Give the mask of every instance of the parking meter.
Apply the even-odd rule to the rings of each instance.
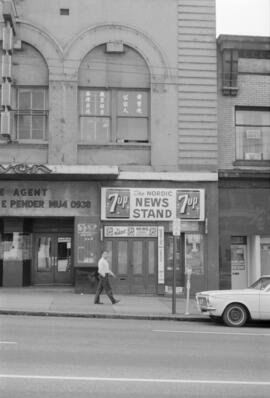
[[[188,265],[185,269],[186,279],[186,309],[185,314],[188,315],[189,315],[189,309],[190,291],[190,281],[192,272],[192,268],[189,266]]]

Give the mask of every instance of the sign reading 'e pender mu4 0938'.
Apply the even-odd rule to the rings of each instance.
[[[170,221],[176,218],[201,221],[205,219],[205,193],[203,189],[179,189],[145,188],[101,188],[101,220],[122,220],[151,221]]]

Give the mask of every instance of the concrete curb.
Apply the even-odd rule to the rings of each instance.
[[[105,319],[123,319],[146,320],[158,320],[173,321],[196,322],[207,322],[211,321],[210,318],[205,318],[200,316],[188,315],[156,315],[122,314],[115,314],[85,313],[73,313],[46,311],[30,311],[6,310],[0,310],[0,314],[5,315],[35,316],[60,317],[88,318]]]

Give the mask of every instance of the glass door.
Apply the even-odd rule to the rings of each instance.
[[[183,255],[184,251],[183,238],[183,234],[175,240],[172,234],[166,234],[165,237],[165,284],[168,290],[168,294],[172,292],[173,280],[174,255],[174,241],[176,244],[175,252],[176,260],[176,293],[181,293],[183,289],[185,284],[184,275],[184,257]]]
[[[130,256],[131,260],[130,265],[130,287],[131,293],[156,294],[157,290],[157,241],[154,239],[135,239],[130,241]]]
[[[260,242],[261,260],[261,275],[269,275],[270,273],[270,236],[261,236]]]
[[[40,233],[35,235],[34,242],[34,257],[32,273],[32,278],[33,284],[72,284],[73,279],[72,270],[72,236],[68,234],[60,234]]]
[[[113,288],[118,294],[156,294],[157,290],[157,239],[146,239],[140,238],[130,239],[118,238],[120,239],[105,240],[105,249],[112,253],[111,258],[112,270],[118,278],[112,278],[111,281]]]
[[[136,239],[130,241],[130,251],[129,249],[130,255],[130,289],[131,293],[145,293],[145,266],[144,249],[143,240],[134,240]]]

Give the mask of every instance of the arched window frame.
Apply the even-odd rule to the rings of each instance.
[[[110,84],[102,87],[93,85],[79,87],[79,108],[80,130],[80,139],[81,143],[92,144],[124,144],[131,143],[144,144],[150,142],[150,81],[147,88],[144,82],[136,87],[132,84],[118,87]]]

